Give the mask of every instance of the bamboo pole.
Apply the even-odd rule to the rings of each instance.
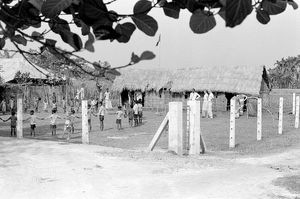
[[[234,96],[232,99],[231,97],[230,104],[230,131],[229,142],[229,146],[230,148],[234,148],[235,146],[235,100],[236,100]]]
[[[282,134],[283,128],[283,97],[280,97],[279,102],[279,117],[278,132],[280,134]]]

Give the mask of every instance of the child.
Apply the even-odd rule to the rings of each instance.
[[[15,112],[13,111],[12,110],[11,115],[8,119],[4,120],[1,118],[0,119],[4,122],[8,122],[6,121],[11,120],[11,137],[14,136],[16,136],[16,132],[17,118],[15,115]]]
[[[53,100],[52,103],[52,109],[55,109],[57,112],[57,105],[55,100]]]
[[[50,119],[50,129],[52,134],[53,135],[51,136],[56,135],[56,130],[57,126],[56,125],[56,121],[58,118],[61,119],[63,119],[55,113],[58,111],[56,109],[52,109],[52,114],[48,117],[44,119]]]
[[[80,118],[80,117],[74,115],[75,113],[74,109],[73,111],[72,109],[71,111],[67,113],[66,121],[65,122],[64,131],[62,137],[63,138],[65,134],[66,131],[68,131],[68,135],[67,140],[68,141],[70,140],[70,136],[71,132],[73,135],[74,131],[74,123],[75,117]]]
[[[63,112],[66,113],[66,107],[67,109],[66,104],[67,104],[65,98],[64,96],[62,102]]]
[[[1,102],[1,110],[3,115],[7,114],[6,113],[6,102],[4,98]]]
[[[90,104],[88,104],[87,117],[88,115],[88,123],[89,131],[90,133],[92,129],[91,118],[92,112],[92,108]]]
[[[46,97],[45,96],[43,103],[44,103],[43,110],[44,112],[48,112],[47,109],[48,105],[48,101]]]
[[[134,126],[138,126],[138,105],[136,102],[133,107],[134,115]]]
[[[124,114],[123,110],[122,112],[122,107],[120,106],[118,106],[118,111],[116,113],[117,117],[116,118],[117,129],[120,130],[121,130],[122,126],[122,122],[120,121],[122,121],[122,117]]]
[[[97,102],[93,97],[91,103],[91,108],[94,113],[96,110],[96,106]]]
[[[134,106],[130,105],[127,115],[128,115],[129,126],[132,127],[133,127],[133,123],[134,115],[133,107]]]
[[[143,111],[142,110],[142,102],[140,99],[137,106],[138,106],[138,124],[142,124]]]
[[[34,110],[31,110],[30,113],[30,117],[22,121],[25,121],[30,120],[30,135],[33,136],[31,135],[35,136],[36,121],[37,119],[41,119],[41,120],[44,118],[40,118],[36,117],[35,113],[34,115]]]
[[[100,124],[100,131],[103,131],[104,127],[104,119],[105,111],[106,111],[105,107],[104,107],[102,102],[99,102],[100,106],[99,110],[97,114],[99,116]]]

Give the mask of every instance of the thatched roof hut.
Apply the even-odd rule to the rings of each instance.
[[[170,88],[170,91],[178,93],[186,91],[191,91],[193,88],[198,91],[211,90],[214,92],[240,93],[252,95],[258,95],[262,92],[269,90],[269,84],[266,70],[264,66],[251,67],[243,66],[217,66],[215,67],[203,67],[180,69],[174,71],[166,70],[146,70],[128,69],[120,71],[121,75],[116,78],[112,86],[112,89],[120,92],[125,89],[132,90],[139,90],[146,91],[155,90],[157,91],[163,88]]]
[[[126,69],[120,70],[121,75],[116,77],[112,86],[112,90],[118,91],[120,92],[125,89],[130,90],[135,90],[148,91],[153,90],[157,91],[161,89],[162,88],[168,87],[172,81],[172,74],[170,71],[164,70],[150,70],[134,69],[130,69]]]

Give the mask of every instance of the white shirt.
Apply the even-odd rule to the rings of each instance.
[[[56,123],[56,119],[57,121],[58,115],[56,114],[52,114],[48,117],[50,118],[50,123],[51,125],[55,125]]]
[[[214,97],[214,96],[211,92],[208,96],[208,101],[211,102]]]
[[[100,106],[98,113],[99,117],[100,115],[103,116],[105,115],[105,108],[102,104],[102,106]]]
[[[110,92],[107,92],[107,90],[104,94],[106,100],[109,100],[110,96]]]
[[[208,100],[208,95],[209,94],[205,93],[203,98],[204,102],[207,102]]]
[[[189,99],[192,100],[196,100],[200,98],[200,95],[196,92],[192,92],[191,94],[190,92],[190,96]]]
[[[138,110],[139,110],[138,104],[135,104],[133,108],[134,114],[138,114]]]

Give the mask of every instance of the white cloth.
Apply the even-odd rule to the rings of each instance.
[[[208,95],[209,94],[205,93],[203,98],[202,111],[202,116],[205,117],[206,117],[206,116],[208,109]]]
[[[56,123],[56,119],[57,121],[58,115],[56,114],[52,114],[48,117],[50,118],[50,123],[51,125],[55,125]]]
[[[30,118],[30,123],[31,125],[35,125],[36,123],[36,116],[35,115],[31,115]]]
[[[214,97],[214,96],[211,92],[208,96],[208,108],[207,113],[208,111],[208,116],[209,118],[213,118],[212,107],[212,100]]]
[[[189,99],[192,100],[196,100],[200,98],[200,95],[196,92],[191,92],[190,95]]]
[[[135,104],[133,107],[134,114],[138,114],[139,109],[138,104]]]
[[[99,110],[97,114],[99,117],[100,115],[103,116],[105,115],[105,111],[106,111],[104,106],[100,106]]]

